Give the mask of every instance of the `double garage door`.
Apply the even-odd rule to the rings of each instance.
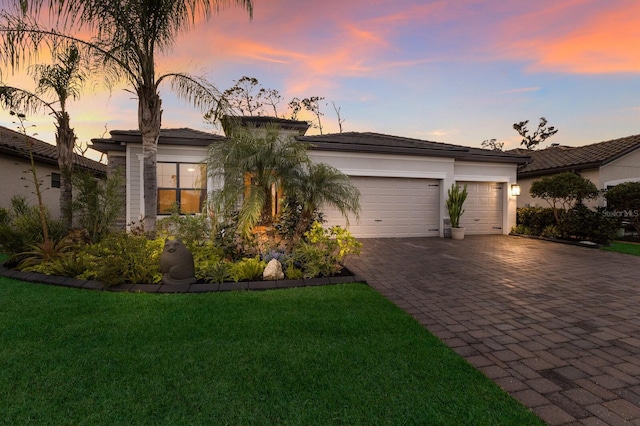
[[[354,217],[349,217],[349,229],[357,238],[420,237],[439,236],[440,181],[431,179],[376,177],[351,177],[352,182],[357,186],[361,194],[360,201],[361,209],[359,222]],[[496,188],[502,185],[496,184],[467,182],[469,196],[466,202],[462,223],[466,228],[468,220],[467,234],[502,233],[502,196],[501,189],[497,192]],[[324,208],[324,215],[327,226],[340,225],[345,227],[346,221],[339,212],[331,208]],[[494,211],[486,211],[487,207]],[[495,198],[490,201],[488,197]]]

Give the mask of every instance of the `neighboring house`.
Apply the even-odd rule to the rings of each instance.
[[[52,218],[60,218],[60,190],[61,178],[57,160],[57,150],[56,146],[1,126],[0,127],[0,178],[2,182],[0,189],[0,207],[5,208],[11,207],[11,199],[15,196],[24,196],[31,205],[37,205],[38,201],[35,192],[35,186],[31,172],[31,163],[29,157],[28,141],[30,142],[38,178],[41,182],[41,187],[43,202],[48,208]],[[74,166],[76,170],[86,170],[99,177],[106,177],[106,165],[74,153]]]
[[[448,188],[454,183],[467,184],[469,195],[461,221],[468,234],[507,234],[515,224],[516,200],[508,188],[516,182],[517,167],[529,160],[528,156],[373,133],[344,133],[314,136],[303,136],[308,128],[307,122],[264,117],[240,117],[242,124],[258,127],[275,122],[283,131],[296,137],[300,142],[309,144],[311,161],[326,163],[335,167],[349,176],[361,192],[361,210],[360,221],[350,220],[350,229],[356,237],[402,237],[445,236],[446,214],[445,202]],[[206,182],[201,177],[203,170],[198,166],[204,159],[209,145],[220,141],[225,137],[188,129],[163,129],[160,134],[157,153],[158,175],[159,216],[166,201],[179,202],[184,205],[183,197],[187,197],[189,207],[183,213],[197,212],[206,191],[205,184],[197,185],[193,182]],[[142,149],[140,131],[112,131],[109,139],[93,139],[93,148],[108,154],[109,170],[119,167],[125,169],[127,201],[125,223],[131,224],[141,220],[143,211],[142,186]],[[328,208],[324,215],[329,224],[345,224],[345,218]]]
[[[518,170],[518,182],[521,187],[521,194],[518,198],[518,207],[533,206],[548,206],[543,200],[531,197],[529,192],[532,182],[543,177],[567,171],[575,172],[593,182],[598,189],[606,189],[621,183],[631,181],[640,181],[640,134],[588,145],[576,147],[563,146],[555,144],[545,149],[535,150],[516,149],[508,152],[531,156],[531,162]],[[602,204],[602,199],[592,204]]]

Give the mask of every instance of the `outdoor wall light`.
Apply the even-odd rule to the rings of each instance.
[[[512,184],[511,187],[511,192],[512,196],[518,196],[521,194],[521,190],[520,185],[516,184]]]

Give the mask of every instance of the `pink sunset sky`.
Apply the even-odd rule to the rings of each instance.
[[[548,141],[569,145],[583,145],[640,133],[640,2],[633,0],[460,0],[438,1],[410,0],[326,0],[322,1],[256,0],[253,21],[238,7],[231,7],[179,38],[173,50],[158,58],[159,72],[182,71],[203,75],[223,91],[244,75],[257,78],[264,88],[276,89],[283,95],[282,112],[292,97],[324,96],[324,133],[339,131],[331,100],[341,109],[344,131],[368,131],[478,147],[483,140],[495,138],[508,149],[517,147],[520,139],[511,124],[527,119],[534,131],[541,115],[560,131]],[[81,99],[71,104],[72,122],[82,143],[112,130],[137,128],[137,102],[123,84],[109,92],[99,86],[89,88]],[[185,127],[213,131],[204,121],[201,112],[175,97],[168,86],[161,87],[164,108],[163,127]],[[50,116],[29,117],[39,138],[53,143],[54,128]],[[26,86],[31,80],[23,75],[5,75],[5,84]],[[0,125],[15,128],[9,113],[0,110]]]

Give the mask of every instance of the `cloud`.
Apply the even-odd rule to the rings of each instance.
[[[640,48],[640,27],[637,23],[640,16],[640,3],[620,1],[599,2],[582,0],[576,0],[545,8],[538,12],[522,16],[517,16],[507,22],[501,29],[502,37],[511,41],[498,43],[496,47],[504,57],[527,62],[529,72],[557,72],[585,74],[632,73],[640,72],[640,57],[636,53]]]
[[[539,91],[542,89],[539,87],[527,87],[523,88],[519,88],[506,90],[497,92],[497,94],[509,94],[522,93]]]

